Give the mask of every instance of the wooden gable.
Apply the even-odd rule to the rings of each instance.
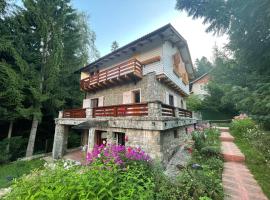
[[[185,84],[187,85],[189,83],[188,74],[185,67],[185,63],[182,60],[181,56],[179,52],[178,52],[173,55],[173,66],[174,70],[173,68],[174,73],[175,73],[180,77],[181,77],[184,83]]]

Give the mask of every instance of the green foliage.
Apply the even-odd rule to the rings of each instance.
[[[195,94],[191,94],[187,99],[187,108],[192,111],[198,111],[202,109],[202,100],[196,95]]]
[[[12,137],[9,139],[5,138],[4,140],[0,141],[0,164],[16,160],[17,158],[22,157],[25,155],[25,150],[27,141],[26,139],[21,137],[22,136],[15,136],[17,137]],[[7,149],[7,147],[9,144],[9,149]]]
[[[219,147],[215,146],[208,146],[201,148],[201,151],[200,151],[202,155],[207,156],[218,156],[220,155],[220,151]]]
[[[138,162],[134,162],[123,169],[113,164],[109,164],[105,166],[99,163],[95,163],[90,166],[82,167],[76,167],[65,168],[60,164],[56,165],[54,169],[47,168],[42,171],[36,171],[29,176],[25,176],[14,183],[12,191],[5,199],[29,199],[27,198],[36,199],[147,199],[153,199],[153,189],[154,185],[153,180],[151,177],[151,172],[145,164]]]
[[[270,22],[270,17],[269,13],[270,3],[268,0],[256,1],[251,0],[245,1],[224,0],[218,1],[190,0],[177,0],[176,9],[187,11],[189,16],[196,18],[204,18],[204,23],[208,24],[207,32],[222,33],[227,33],[229,37],[229,42],[224,52],[220,52],[216,51],[215,56],[214,70],[212,74],[213,82],[219,85],[224,94],[222,98],[221,103],[233,104],[236,110],[244,112],[269,128],[270,120],[270,108],[269,104],[270,94],[270,70],[269,66],[270,58],[270,48],[269,44],[270,40],[269,34]]]
[[[249,119],[245,119],[241,120],[234,120],[232,123],[230,128],[231,132],[235,138],[235,141],[237,145],[244,154],[246,159],[245,161],[248,167],[251,171],[257,181],[262,188],[265,194],[270,198],[270,190],[269,192],[270,184],[269,180],[270,178],[270,145],[269,147],[270,139],[270,132],[265,131],[259,128],[259,126],[254,126],[254,122]]]
[[[112,45],[111,46],[111,50],[112,52],[119,48],[119,45],[117,41],[113,41]]]
[[[8,164],[0,165],[0,188],[4,188],[10,186],[14,178],[18,178],[26,174],[30,173],[33,169],[42,168],[43,165],[45,161],[44,160],[34,159],[36,160],[24,161],[19,161],[13,162]]]
[[[248,118],[244,118],[246,119],[237,120],[233,120],[231,124],[231,128],[233,132],[241,134],[245,134],[250,129],[255,129],[255,123],[252,119]]]
[[[213,66],[211,62],[210,61],[209,62],[207,58],[203,56],[201,59],[197,59],[195,60],[196,70],[195,74],[196,78],[197,78],[208,72],[213,69]]]

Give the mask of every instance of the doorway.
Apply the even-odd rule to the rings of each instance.
[[[100,145],[104,144],[105,146],[107,143],[107,132],[105,131],[96,130],[96,145],[100,146]]]

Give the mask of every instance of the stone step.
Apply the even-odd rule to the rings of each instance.
[[[231,162],[225,162],[224,164],[224,168],[222,176],[222,179],[224,191],[225,194],[224,199],[232,200],[236,199],[241,200],[267,200],[267,198],[264,194],[260,187],[250,172],[245,165],[241,163]]]
[[[221,152],[223,156],[225,161],[230,162],[228,161],[241,162],[245,161],[245,157],[241,152],[239,149],[233,142],[223,141],[221,144]]]
[[[215,127],[221,131],[225,132],[229,132],[229,127]]]
[[[221,132],[220,139],[222,141],[229,141],[230,142],[234,141],[234,138],[230,133],[226,132]]]

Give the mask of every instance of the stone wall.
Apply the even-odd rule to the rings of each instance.
[[[179,127],[177,128],[171,129],[169,130],[161,131],[161,137],[160,135],[161,140],[161,144],[162,160],[163,164],[166,165],[172,157],[177,150],[182,146],[188,143],[188,142],[191,138],[191,134],[187,133],[186,128],[187,127]],[[174,132],[175,130],[176,132],[176,133]]]
[[[135,82],[126,83],[122,85],[118,85],[102,90],[98,91],[94,93],[87,93],[86,99],[87,98],[91,99],[93,98],[104,97],[103,103],[105,107],[106,106],[114,105],[123,104],[123,93],[129,91],[139,89],[141,90],[141,102],[158,101],[162,101],[160,102],[166,103],[166,94],[168,93],[173,94],[176,98],[176,107],[181,107],[181,99],[183,100],[184,104],[184,108],[186,108],[185,103],[185,98],[181,96],[182,95],[178,93],[160,82],[156,79],[156,75],[155,72],[152,72],[145,75],[144,75],[142,79],[135,83]]]

